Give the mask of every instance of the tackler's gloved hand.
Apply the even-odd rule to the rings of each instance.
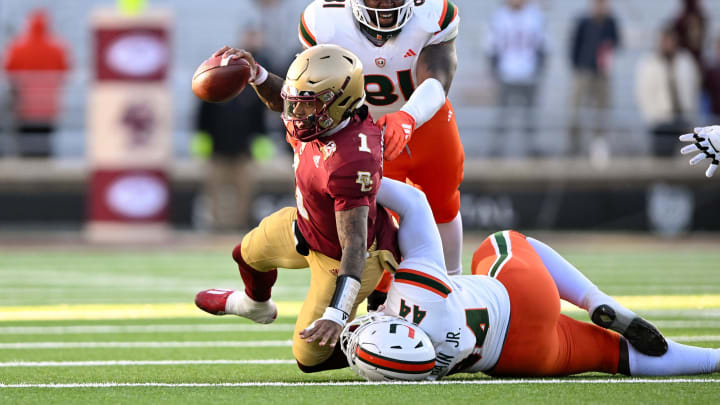
[[[700,152],[692,158],[689,163],[693,165],[697,164],[706,159],[710,159],[710,165],[705,173],[707,177],[712,177],[718,166],[720,157],[720,125],[713,125],[715,126],[699,127],[695,128],[693,133],[685,134],[679,137],[680,141],[693,143],[682,148],[681,152],[683,155]]]
[[[398,157],[402,152],[404,148],[410,140],[416,127],[416,120],[409,114],[401,110],[396,112],[384,115],[377,121],[376,125],[382,130],[384,130],[384,159],[390,161]]]

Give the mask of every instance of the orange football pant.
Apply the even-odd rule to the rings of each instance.
[[[383,176],[408,183],[423,191],[426,195],[436,223],[446,223],[452,221],[458,214],[460,207],[460,194],[458,188],[463,179],[464,163],[465,156],[451,103],[447,98],[445,104],[431,119],[415,131],[408,145],[410,155],[406,150],[401,153],[399,157],[391,161],[384,161]],[[386,270],[376,290],[382,292],[388,292],[393,276]]]
[[[592,371],[614,374],[618,372],[621,335],[592,324],[575,320],[560,313],[560,298],[556,285],[538,255],[522,234],[514,231],[496,233],[485,239],[472,257],[472,273],[494,277],[504,285],[509,294],[511,310],[510,322],[504,346],[496,367],[487,374],[497,376],[559,376]],[[499,243],[507,243],[509,254],[502,256]]]
[[[410,155],[405,149],[399,157],[391,161],[384,161],[383,176],[409,183],[424,191],[432,210],[436,223],[446,223],[451,221],[457,216],[460,206],[460,194],[458,188],[463,179],[464,161],[464,152],[460,139],[454,113],[450,103],[447,99],[445,104],[433,117],[414,132],[408,144]]]

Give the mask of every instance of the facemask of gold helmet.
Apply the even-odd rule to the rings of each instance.
[[[283,111],[281,116],[290,135],[296,139],[305,142],[315,139],[336,127],[349,117],[363,104],[365,97],[362,64],[354,54],[344,48],[334,45],[318,45],[301,52],[289,67],[281,94],[284,101]]]

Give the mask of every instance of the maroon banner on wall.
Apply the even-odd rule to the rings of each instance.
[[[147,10],[137,15],[126,15],[111,8],[94,10],[91,16],[94,43],[92,47],[95,64],[89,97],[87,154],[90,171],[87,232],[90,239],[96,241],[120,241],[161,240],[167,236],[170,196],[167,167],[172,155],[171,143],[172,127],[172,97],[167,82],[171,61],[171,37],[172,17],[170,11],[163,9]]]
[[[91,172],[90,191],[89,217],[95,221],[131,223],[164,223],[168,221],[170,196],[169,187],[169,179],[163,170],[149,169],[145,170],[133,169],[121,169],[113,170],[102,169]]]
[[[167,75],[170,57],[170,51],[168,33],[164,28],[139,27],[128,28],[99,28],[95,30],[95,56],[96,70],[95,80],[100,81],[110,80],[133,81],[163,81]]]

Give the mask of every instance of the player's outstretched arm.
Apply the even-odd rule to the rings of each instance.
[[[336,212],[336,222],[339,239],[342,250],[341,262],[334,294],[328,307],[321,318],[314,322],[306,329],[300,332],[300,337],[304,339],[309,343],[318,340],[321,346],[328,344],[333,348],[338,340],[343,327],[348,320],[361,286],[362,277],[367,249],[367,226],[369,206],[360,206],[347,210]]]
[[[384,130],[385,144],[384,159],[391,160],[397,158],[410,140],[415,129],[431,119],[444,104],[457,66],[457,58],[454,39],[446,42],[427,46],[421,52],[418,59],[416,71],[416,79],[419,84],[403,107],[399,111],[382,116],[377,122],[378,126]]]
[[[243,49],[238,49],[225,46],[213,54],[213,56],[228,56],[233,59],[246,59],[250,65],[257,67],[253,71],[249,81],[255,91],[266,106],[272,111],[281,112],[283,107],[283,101],[281,97],[281,90],[284,80],[280,77],[268,71],[263,67],[257,63],[251,53]]]
[[[710,165],[705,173],[707,177],[712,177],[717,169],[720,159],[720,125],[713,125],[715,126],[699,127],[694,129],[693,133],[681,135],[679,139],[684,142],[693,142],[680,150],[683,155],[687,154],[697,153],[690,161],[691,166],[697,164],[706,159],[710,159]]]
[[[441,238],[428,202],[423,192],[405,183],[387,178],[383,178],[376,198],[378,203],[397,213],[400,218],[400,226],[398,232],[398,242],[401,254],[405,260],[412,259],[419,259],[427,262],[431,262],[444,271],[445,267]]]

